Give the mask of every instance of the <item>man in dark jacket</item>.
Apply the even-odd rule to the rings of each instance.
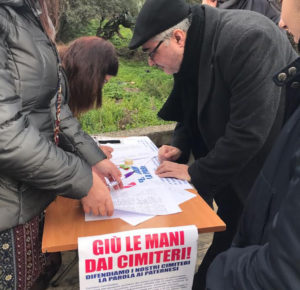
[[[157,168],[157,174],[162,177],[175,177],[191,181],[201,196],[211,205],[213,197],[218,205],[218,213],[227,225],[227,231],[214,234],[214,240],[201,265],[196,280],[198,289],[204,288],[207,268],[214,257],[229,247],[236,230],[241,211],[255,179],[281,128],[285,118],[285,99],[281,97],[281,89],[271,81],[271,77],[283,66],[297,57],[284,33],[265,17],[253,12],[216,9],[205,5],[198,5],[191,7],[182,0],[147,0],[138,16],[133,37],[129,46],[133,49],[142,46],[143,50],[149,54],[149,65],[156,65],[169,74],[174,74],[174,86],[171,94],[158,115],[167,120],[178,121],[171,146],[163,146],[159,152],[160,159],[165,161]],[[191,150],[196,160],[189,166],[177,162],[186,162]]]
[[[201,4],[206,4],[211,6],[213,7],[217,7],[223,9],[238,9],[254,11],[263,14],[277,24],[278,24],[280,17],[280,11],[278,3],[277,5],[277,0],[203,0]]]
[[[289,289],[293,290],[300,289],[300,166],[300,141],[299,137],[300,127],[300,107],[298,107],[283,129],[253,187],[243,214],[238,232],[230,249],[217,256],[209,269],[207,279],[207,289],[212,290],[253,290],[276,290]],[[278,86],[285,86],[287,98],[299,101],[300,97],[300,57],[275,75],[274,80]],[[300,31],[300,4],[298,0],[283,0],[281,27],[286,28],[295,35],[295,41],[299,43]]]

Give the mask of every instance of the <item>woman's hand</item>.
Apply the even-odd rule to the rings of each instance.
[[[93,166],[93,170],[100,176],[98,177],[104,177],[108,178],[110,182],[117,181],[115,182],[119,185],[116,187],[120,188],[123,188],[123,184],[121,178],[122,175],[120,171],[116,166],[117,165],[113,164],[110,160],[107,159],[104,159]]]
[[[87,196],[81,199],[82,206],[85,213],[90,213],[91,211],[93,215],[111,216],[113,214],[114,208],[109,189],[106,184],[97,173],[93,170],[92,169],[93,179],[93,184],[90,190],[89,191]]]
[[[100,147],[100,148],[107,157],[109,159],[113,158],[112,157],[112,153],[114,150],[113,148],[109,146],[102,145],[98,147]]]

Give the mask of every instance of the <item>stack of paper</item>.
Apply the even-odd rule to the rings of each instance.
[[[159,164],[157,156],[158,149],[148,137],[130,137],[121,139],[121,143],[117,144],[107,144],[114,148],[112,160],[117,166],[121,166],[125,159],[124,158],[133,160],[133,165],[127,170],[120,167],[123,176],[130,175],[128,178],[123,178],[124,189],[120,190],[111,189],[111,194],[115,209],[114,215],[111,217],[93,216],[87,213],[84,220],[89,221],[117,218],[120,218],[132,225],[136,225],[151,218],[156,215],[166,215],[180,212],[181,210],[178,205],[196,196],[185,190],[193,187],[186,181],[179,180],[174,178],[160,178],[154,173]],[[135,172],[129,175],[128,172]]]

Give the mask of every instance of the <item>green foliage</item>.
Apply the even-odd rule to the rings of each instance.
[[[57,34],[57,41],[67,42],[75,38],[80,35],[80,31],[86,27],[89,23],[91,19],[95,17],[95,8],[93,4],[94,0],[63,0],[61,6],[62,4],[60,19],[59,30]]]
[[[96,19],[92,19],[86,26],[81,28],[77,33],[76,37],[85,36],[95,36],[99,25],[99,21]]]
[[[170,92],[173,81],[172,76],[168,76],[163,72],[155,68],[148,67],[145,63],[121,60],[119,72],[117,77],[111,79],[109,83],[105,85],[103,92],[103,105],[101,109],[90,111],[81,116],[80,121],[84,130],[90,134],[94,134],[102,132],[106,132],[163,124],[167,123],[157,118],[157,113],[165,101]]]
[[[138,12],[141,2],[140,0],[99,0],[61,0],[61,10],[59,28],[57,35],[57,42],[68,42],[75,38],[86,34],[85,30],[93,18],[96,21],[92,23],[97,26],[93,35],[99,34],[105,24],[109,21],[117,19],[122,15],[127,15],[126,18],[133,26],[134,20]]]
[[[128,45],[131,39],[133,34],[131,29],[120,26],[120,35],[115,34],[110,40],[114,45],[117,50],[119,49],[126,48],[127,48]]]

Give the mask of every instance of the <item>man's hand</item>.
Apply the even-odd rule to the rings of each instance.
[[[107,157],[109,159],[113,158],[112,157],[112,153],[114,150],[113,148],[109,146],[102,145],[98,147],[100,147],[100,148]]]
[[[98,174],[93,171],[92,170],[93,178],[93,184],[90,190],[89,191],[87,196],[81,199],[82,206],[85,213],[89,213],[92,212],[93,215],[111,216],[113,214],[114,208],[110,193],[110,192],[107,186],[98,175]]]
[[[158,153],[158,157],[160,162],[167,161],[176,161],[181,155],[181,150],[175,147],[167,145],[164,145],[160,147]]]
[[[188,166],[184,164],[180,164],[168,161],[164,161],[156,170],[155,173],[160,177],[170,177],[177,178],[183,180],[191,181],[191,178],[188,172]]]
[[[103,177],[104,177],[108,178],[110,182],[116,181],[118,184],[117,188],[123,188],[123,184],[121,180],[121,177],[122,175],[120,171],[110,160],[106,159],[103,160],[94,165],[92,169],[103,179]]]

